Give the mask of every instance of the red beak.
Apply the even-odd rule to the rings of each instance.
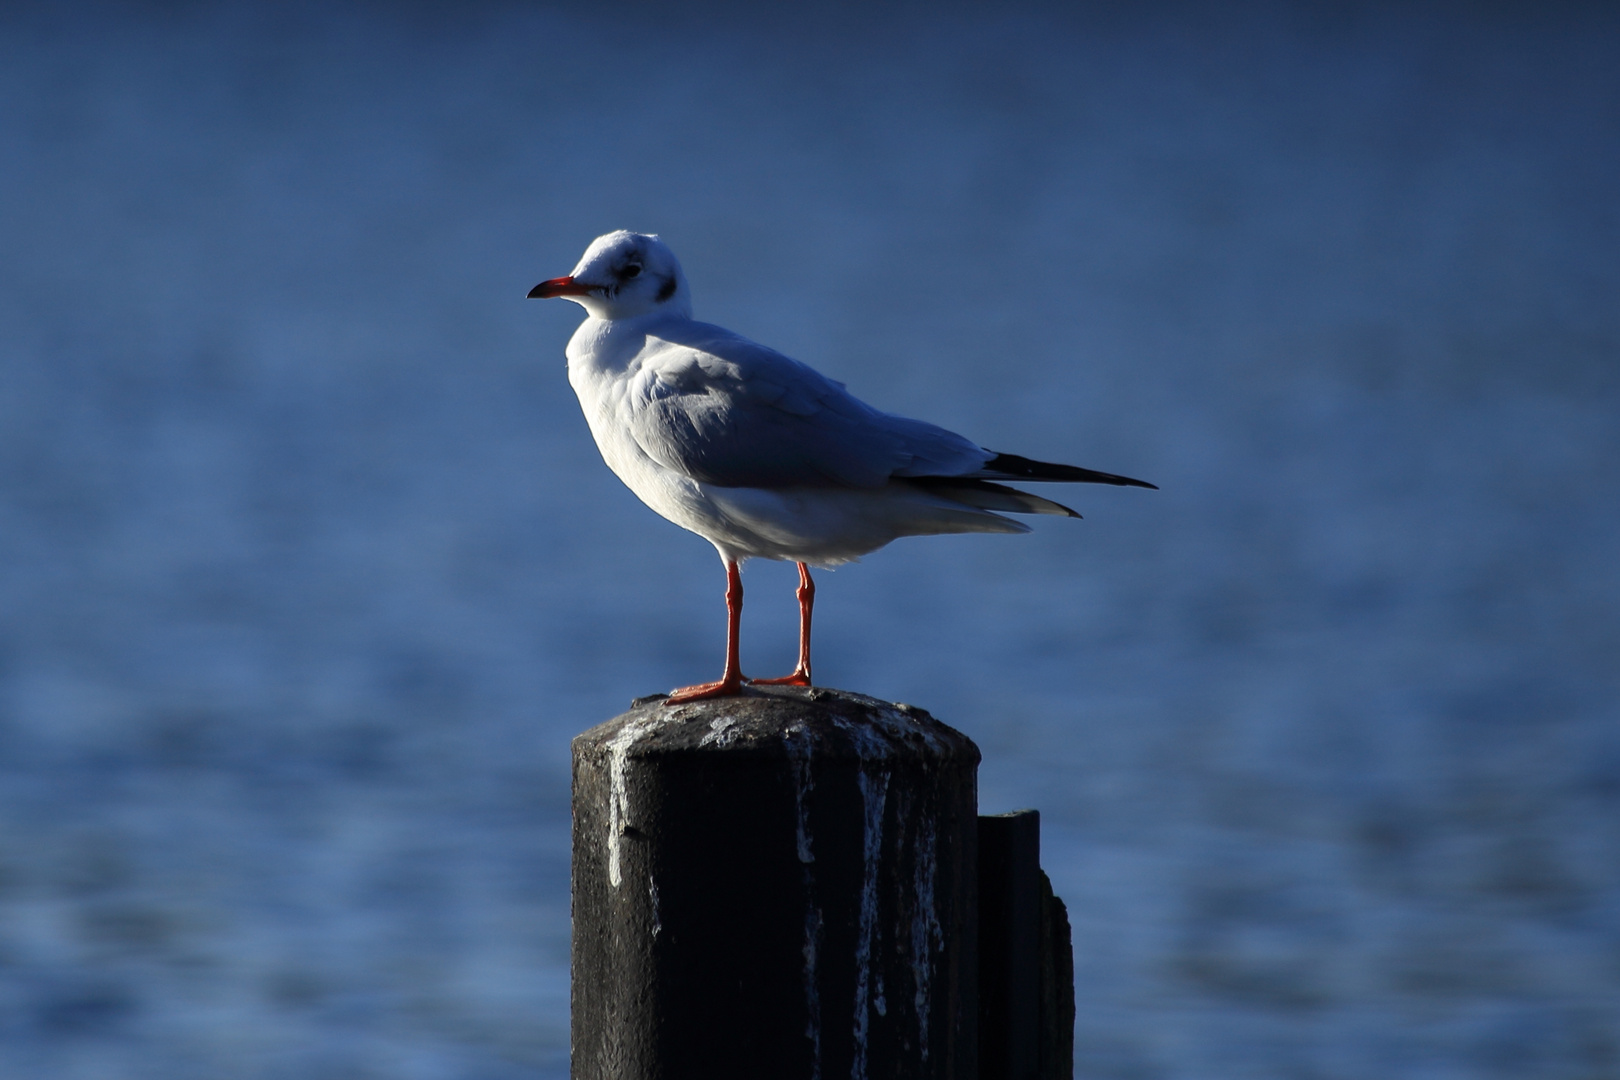
[[[591,287],[578,283],[570,275],[541,282],[528,292],[527,298],[553,298],[566,296],[587,295],[592,291]]]

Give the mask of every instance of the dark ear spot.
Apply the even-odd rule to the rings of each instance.
[[[661,303],[667,301],[675,294],[677,287],[677,281],[672,274],[661,287],[656,297],[657,302]]]

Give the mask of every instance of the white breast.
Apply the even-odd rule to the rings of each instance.
[[[696,481],[669,469],[650,458],[634,438],[630,412],[634,381],[641,373],[641,355],[646,339],[643,329],[630,320],[607,321],[588,318],[575,333],[567,348],[569,377],[595,441],[607,465],[646,505],[668,520],[713,542],[725,558],[741,559],[754,554],[748,529],[733,524]]]

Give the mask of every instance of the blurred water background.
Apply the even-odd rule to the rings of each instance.
[[[980,742],[984,809],[1041,808],[1047,867],[1076,924],[1079,1076],[1115,1078],[1608,1078],[1620,1070],[1620,64],[1620,22],[1594,5],[799,8],[767,15],[749,5],[5,5],[0,31],[0,1076],[24,1078],[517,1078],[567,1075],[568,739],[645,694],[719,673],[723,576],[710,546],[651,515],[602,466],[566,382],[561,351],[579,311],[522,297],[612,227],[661,232],[685,262],[699,313],[813,363],[877,406],[942,422],[994,448],[1151,478],[1163,491],[1064,490],[1086,521],[1040,520],[1033,536],[911,539],[820,579],[818,681],[924,706]],[[744,667],[777,675],[793,662],[792,568],[750,564]]]

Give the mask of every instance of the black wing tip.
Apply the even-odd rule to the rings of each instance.
[[[1100,483],[1118,486],[1133,486],[1158,491],[1157,485],[1142,480],[1080,467],[1037,461],[1020,456],[991,451],[995,455],[982,467],[987,471],[1000,473],[1008,477],[1039,481]]]

